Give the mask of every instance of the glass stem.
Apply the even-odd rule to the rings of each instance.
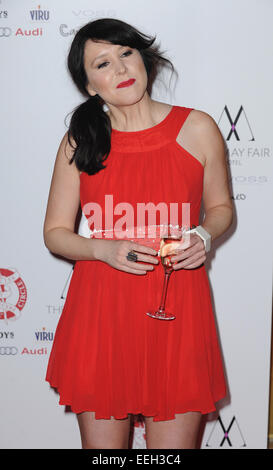
[[[161,299],[160,304],[159,311],[164,311],[165,309],[165,304],[167,291],[169,279],[172,272],[172,270],[165,270],[164,282],[163,287]]]

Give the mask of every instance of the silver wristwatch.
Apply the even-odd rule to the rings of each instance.
[[[211,235],[200,225],[199,225],[190,230],[189,230],[185,233],[196,234],[203,240],[205,247],[205,251],[207,252],[210,250],[211,246]]]

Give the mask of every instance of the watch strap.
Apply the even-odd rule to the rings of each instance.
[[[203,241],[205,246],[205,250],[206,252],[210,251],[211,245],[211,235],[200,225],[186,232],[187,233],[194,233],[198,235]]]

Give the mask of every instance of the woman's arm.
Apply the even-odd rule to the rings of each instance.
[[[57,154],[52,177],[43,229],[44,242],[46,246],[51,252],[72,260],[89,260],[96,259],[96,249],[100,240],[93,239],[91,240],[75,233],[75,222],[80,204],[80,173],[74,162],[70,166],[69,161],[73,154],[73,150],[68,142],[67,132],[61,142]]]
[[[205,215],[204,219],[201,224],[204,229],[211,235],[212,241],[224,233],[231,225],[233,218],[233,209],[228,181],[225,144],[219,128],[211,116],[201,111],[195,111],[194,121],[192,127],[192,132],[199,146],[202,153],[202,160],[205,162],[204,167],[203,192],[203,200]],[[199,266],[205,261],[206,255],[203,242],[198,235],[195,234],[190,236],[190,246],[184,252],[172,257],[172,261],[177,263],[174,267],[174,269],[186,268],[191,269]]]
[[[212,117],[205,113],[201,112],[200,123],[197,130],[197,138],[202,142],[202,146],[205,162],[203,188],[203,198],[205,217],[201,224],[211,235],[213,240],[221,235],[228,229],[232,222],[233,216],[233,207],[229,188],[225,146],[223,138],[219,129]]]

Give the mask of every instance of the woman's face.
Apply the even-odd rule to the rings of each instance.
[[[87,91],[93,96],[97,94],[103,99],[106,104],[118,106],[124,106],[133,104],[139,101],[143,96],[146,91],[148,81],[147,74],[142,57],[138,50],[127,46],[116,45],[111,43],[103,42],[98,43],[91,40],[87,40],[85,45],[84,56],[84,66],[88,81]],[[131,86],[116,88],[121,83],[130,79],[135,79],[135,81]]]

